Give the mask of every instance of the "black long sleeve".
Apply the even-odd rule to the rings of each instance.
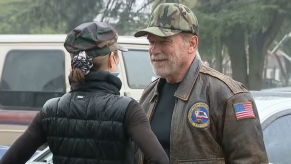
[[[45,143],[46,143],[46,136],[44,130],[43,132],[42,123],[42,117],[41,112],[37,113],[35,117],[27,129],[13,144],[1,159],[0,164],[25,164],[32,156],[39,147]]]
[[[144,111],[138,103],[134,100],[132,100],[128,107],[125,120],[125,126],[129,135],[135,143],[136,143],[143,153],[148,161],[149,164],[169,164],[169,160],[167,155],[163,148],[160,144],[157,138],[150,128],[150,125],[146,115]]]

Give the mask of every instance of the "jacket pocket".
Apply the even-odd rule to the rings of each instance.
[[[213,158],[209,159],[203,159],[187,160],[178,160],[178,164],[225,164],[225,162],[224,158]]]

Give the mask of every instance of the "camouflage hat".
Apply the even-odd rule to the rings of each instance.
[[[84,51],[90,56],[95,57],[99,56],[106,55],[116,50],[127,51],[127,49],[117,44],[118,35],[115,29],[109,24],[105,22],[89,22],[80,25],[74,29],[68,34],[64,43],[64,47],[65,47],[67,51],[74,55],[78,55],[80,52]]]
[[[149,33],[159,36],[163,37],[170,36],[177,34],[181,32],[188,32],[193,34],[198,35],[198,21],[195,15],[189,8],[182,4],[172,3],[161,3],[160,5],[156,7],[152,14],[151,13],[150,21],[147,28],[139,31],[133,36],[138,37],[139,37],[147,35]]]

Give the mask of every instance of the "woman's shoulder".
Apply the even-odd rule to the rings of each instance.
[[[57,107],[59,101],[61,97],[55,97],[57,98],[52,98],[46,101],[43,106],[42,112],[45,112],[50,109]]]
[[[132,98],[131,99],[131,100],[129,104],[129,107],[134,107],[139,106],[141,105],[137,102],[138,101]]]
[[[44,105],[43,108],[49,108],[58,106],[59,103],[66,103],[70,102],[70,101],[72,97],[72,93],[68,92],[70,93],[65,93],[63,96],[59,97],[52,98],[47,100]]]

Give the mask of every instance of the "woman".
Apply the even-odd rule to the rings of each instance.
[[[124,164],[137,163],[137,153],[135,148],[131,141],[134,141],[147,158],[149,163],[165,164],[169,163],[168,158],[162,147],[151,130],[147,117],[137,102],[130,98],[120,96],[121,82],[118,77],[119,69],[118,70],[119,58],[117,52],[118,50],[127,51],[127,49],[122,47],[117,44],[117,33],[110,25],[104,22],[93,22],[82,24],[69,33],[64,44],[67,51],[70,52],[72,57],[71,64],[72,69],[69,78],[71,86],[71,91],[61,97],[48,100],[23,135],[18,138],[1,160],[0,164],[24,164],[40,146],[47,142],[53,154],[53,164],[59,164],[63,163],[70,164],[92,164],[105,163]]]

